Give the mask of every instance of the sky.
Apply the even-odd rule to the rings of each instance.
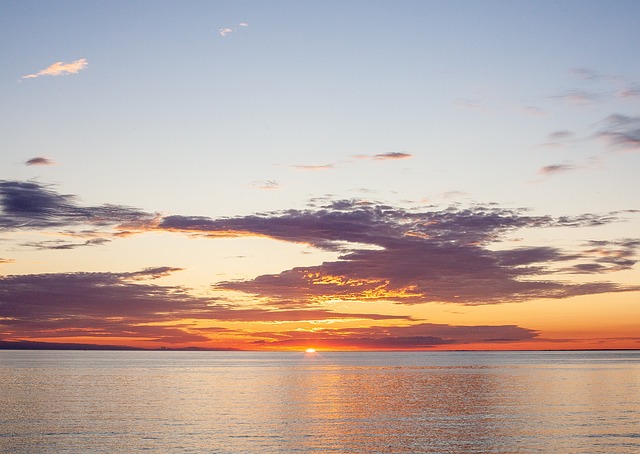
[[[636,1],[180,1],[56,1],[4,0],[0,12],[0,341],[166,348],[269,350],[479,350],[640,348],[640,213],[638,172],[640,168],[640,3]]]

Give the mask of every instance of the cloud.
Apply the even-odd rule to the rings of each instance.
[[[545,110],[539,107],[533,106],[523,106],[522,108],[522,112],[526,114],[538,116],[544,116],[548,114],[549,113]]]
[[[109,226],[118,234],[127,232],[130,226],[140,233],[147,231],[168,231],[213,238],[255,236],[302,244],[337,253],[338,259],[313,266],[294,268],[245,280],[219,282],[213,290],[235,291],[261,297],[267,306],[284,309],[318,307],[329,301],[386,301],[403,304],[435,302],[475,305],[514,302],[540,298],[566,298],[571,296],[636,290],[640,287],[605,281],[586,283],[558,280],[570,270],[591,274],[606,273],[635,265],[630,255],[636,251],[635,239],[613,241],[607,247],[612,253],[606,257],[596,254],[593,248],[582,250],[566,250],[559,248],[504,247],[504,237],[521,229],[563,227],[580,228],[606,225],[620,221],[632,212],[588,213],[577,216],[529,216],[525,210],[499,208],[494,205],[482,206],[408,209],[380,203],[357,200],[330,200],[303,210],[288,210],[225,218],[175,215],[163,216],[152,215],[133,208],[111,205],[81,207],[72,196],[59,194],[49,187],[32,182],[6,182],[0,182],[0,229],[7,230],[79,226]],[[62,249],[100,244],[106,240],[90,242],[50,242],[30,243],[31,247]],[[82,230],[76,236],[91,239],[105,237]],[[626,251],[624,256],[614,262],[612,256]]]
[[[256,322],[308,321],[333,319],[376,320],[397,320],[412,321],[410,317],[367,313],[357,314],[335,312],[328,310],[288,310],[254,309],[234,306],[218,299],[193,296],[184,288],[176,286],[164,286],[148,282],[181,270],[173,267],[157,267],[139,271],[119,273],[66,273],[8,276],[0,276],[0,333],[6,338],[43,338],[85,336],[100,338],[112,338],[117,337],[146,339],[152,342],[172,343],[201,342],[210,340],[206,330],[200,330],[191,320],[247,321]]]
[[[614,76],[603,74],[591,69],[585,68],[571,68],[570,73],[574,76],[580,79],[588,81],[596,81],[607,80],[613,78]]]
[[[83,58],[70,63],[58,62],[54,63],[48,67],[36,73],[23,76],[22,79],[29,79],[36,78],[42,76],[57,76],[62,75],[75,74],[84,69],[88,65],[88,61]]]
[[[236,27],[226,27],[218,29],[218,32],[220,36],[225,37],[232,33],[233,33],[238,30],[237,29]],[[241,27],[244,28],[249,27],[249,24],[246,22],[240,22],[237,27]]]
[[[311,171],[326,170],[333,169],[335,166],[335,164],[331,163],[327,164],[321,165],[295,165],[292,167],[298,170],[307,170]]]
[[[554,164],[548,165],[543,167],[539,169],[538,173],[545,175],[553,175],[567,172],[575,170],[577,167],[571,164]]]
[[[104,244],[109,242],[112,240],[105,238],[93,238],[80,243],[73,243],[62,240],[53,240],[23,243],[21,246],[40,250],[68,250],[86,246],[95,246]]]
[[[44,157],[35,157],[30,159],[25,162],[25,165],[30,166],[36,165],[37,166],[42,166],[53,165],[56,163],[55,162],[48,158]]]
[[[255,181],[250,185],[258,189],[263,190],[273,190],[280,189],[280,186],[278,182],[274,180],[262,180],[258,181]]]
[[[624,100],[635,100],[640,99],[640,84],[635,83],[619,91],[617,94],[618,97]]]
[[[362,159],[385,160],[396,160],[405,159],[413,157],[413,155],[408,153],[400,152],[388,152],[372,155],[354,155],[355,158]]]
[[[564,130],[557,130],[557,131],[550,132],[548,136],[548,140],[553,142],[560,141],[565,141],[573,139],[575,135],[572,131]]]
[[[87,206],[79,206],[74,196],[60,194],[56,192],[49,186],[34,182],[25,182],[0,180],[0,230],[19,230],[39,228],[78,226],[82,225],[103,226],[117,225],[130,226],[152,222],[154,215],[129,207],[115,205]]]
[[[565,99],[575,104],[588,104],[597,101],[608,100],[616,98],[620,100],[635,100],[640,98],[640,84],[630,80],[622,76],[602,73],[588,68],[573,68],[570,72],[574,76],[585,82],[593,85],[596,84],[601,87],[606,87],[606,89],[598,93],[593,93],[577,91],[573,92],[566,92],[570,96]],[[578,96],[571,97],[572,93]]]
[[[454,101],[455,106],[467,109],[484,112],[488,110],[485,106],[482,101],[478,99],[459,98]]]
[[[604,225],[621,220],[618,212],[601,215],[591,214],[570,217],[528,216],[524,211],[481,206],[412,211],[381,204],[365,204],[349,200],[333,202],[320,208],[279,212],[224,219],[197,217],[167,216],[157,225],[157,229],[201,234],[208,236],[259,236],[304,244],[340,253],[338,260],[315,266],[293,268],[276,274],[262,275],[250,280],[230,281],[217,284],[216,289],[238,291],[267,298],[278,307],[300,307],[321,305],[329,301],[373,301],[382,300],[406,304],[437,302],[468,304],[493,304],[541,298],[563,298],[579,295],[636,290],[640,287],[619,285],[611,282],[581,283],[563,282],[554,278],[569,263],[595,263],[590,254],[558,249],[519,248],[495,251],[491,247],[507,234],[525,228],[580,227]]]
[[[594,261],[590,263],[579,264],[565,271],[572,273],[581,273],[594,274],[621,271],[631,269],[635,266],[637,262],[636,258],[640,249],[640,240],[636,239],[625,239],[616,241],[594,240],[587,243],[587,248],[583,254],[594,257]]]
[[[484,343],[497,344],[507,342],[519,342],[535,340],[538,335],[537,331],[512,325],[499,325],[493,326],[487,325],[473,326],[424,323],[408,326],[374,326],[366,328],[334,329],[317,330],[313,332],[299,331],[291,331],[272,336],[272,340],[261,340],[256,342],[273,348],[314,346],[318,348],[329,349],[333,348],[384,349],[427,349],[442,345],[459,346],[470,344]],[[256,333],[260,336],[269,337],[269,333]]]
[[[579,90],[569,90],[561,94],[553,96],[553,98],[557,99],[567,104],[580,107],[590,105],[600,101],[603,99],[603,95],[600,93],[591,92]]]
[[[613,114],[604,119],[604,125],[595,136],[606,140],[609,145],[615,149],[634,151],[640,150],[640,116],[630,116],[619,114]]]

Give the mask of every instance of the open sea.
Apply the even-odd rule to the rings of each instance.
[[[640,352],[619,351],[599,352],[323,352],[315,353],[127,351],[28,351],[0,350],[0,453],[134,453],[138,452],[249,453],[547,453],[640,453]]]

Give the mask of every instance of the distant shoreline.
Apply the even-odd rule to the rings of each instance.
[[[0,341],[0,350],[79,350],[102,351],[242,351],[242,350],[231,348],[210,348],[194,347],[172,348],[161,347],[159,348],[147,348],[124,346],[89,344],[61,343],[26,341]]]
[[[190,351],[204,351],[259,352],[287,352],[293,350],[246,350],[234,348],[214,348],[194,347],[171,348],[167,347],[151,348],[125,346],[90,344],[60,343],[28,341],[0,341],[0,350],[22,350],[65,351],[165,351],[171,352]],[[640,351],[640,348],[608,348],[594,349],[586,348],[582,349],[524,349],[520,350],[506,349],[467,349],[445,350],[430,350],[426,349],[422,350],[321,350],[320,353],[325,352],[355,352],[359,353],[392,352],[441,352],[445,353],[458,352],[568,352],[611,351]]]

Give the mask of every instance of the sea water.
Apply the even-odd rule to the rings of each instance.
[[[281,353],[247,352],[104,351],[0,351],[0,453],[122,453],[153,452],[236,453],[524,453],[545,452],[572,453],[640,453],[640,352],[353,352]]]

